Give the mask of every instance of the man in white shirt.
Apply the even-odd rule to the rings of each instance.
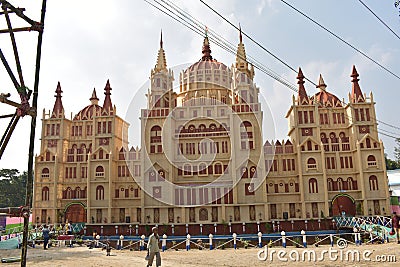
[[[159,245],[159,241],[160,239],[158,233],[158,229],[157,227],[153,227],[152,229],[152,233],[149,237],[148,244],[147,243],[148,255],[149,255],[148,259],[148,263],[147,265],[148,267],[152,266],[153,260],[155,256],[156,258],[156,265],[157,267],[161,266],[161,259]]]

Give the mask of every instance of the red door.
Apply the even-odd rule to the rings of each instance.
[[[332,210],[333,216],[340,216],[344,215],[347,216],[355,216],[356,212],[356,208],[354,199],[347,195],[340,195],[336,197],[335,197],[332,203]]]
[[[85,210],[83,206],[79,204],[73,204],[68,207],[65,214],[65,219],[69,222],[75,223],[84,222],[86,221],[86,217]]]

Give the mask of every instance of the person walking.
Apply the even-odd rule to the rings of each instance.
[[[42,229],[42,234],[44,242],[44,250],[47,250],[49,240],[50,236],[50,232],[48,228],[47,229],[47,225],[44,225]]]
[[[399,231],[400,230],[399,227],[399,223],[400,219],[398,215],[397,216],[396,212],[393,212],[392,223],[392,229],[394,233],[395,234],[396,234],[397,243],[400,244]]]
[[[148,260],[147,267],[153,266],[152,265],[155,256],[156,258],[156,265],[157,267],[161,266],[161,258],[159,246],[159,241],[160,239],[158,233],[158,229],[157,227],[153,227],[152,229],[152,233],[149,237],[148,244],[147,243],[148,255]]]

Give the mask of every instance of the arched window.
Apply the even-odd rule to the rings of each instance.
[[[188,127],[188,131],[191,133],[195,132],[196,131],[196,127],[193,125],[189,125]]]
[[[75,197],[78,199],[82,198],[81,194],[81,190],[80,187],[76,187],[75,192]]]
[[[376,176],[374,175],[373,175],[369,177],[369,182],[370,190],[373,191],[379,190],[378,185],[378,181]]]
[[[66,198],[68,199],[72,199],[73,198],[72,194],[72,190],[69,186],[66,190]]]
[[[348,177],[347,182],[347,186],[348,190],[355,190],[354,185],[353,187],[354,182],[352,178],[353,177]]]
[[[241,139],[241,149],[254,149],[253,134],[253,129],[252,125],[249,121],[245,121],[241,123],[240,131]]]
[[[192,166],[189,164],[185,164],[184,167],[184,176],[192,176]]]
[[[42,188],[42,201],[48,201],[49,199],[49,188],[46,186]]]
[[[104,177],[104,167],[102,166],[98,166],[97,165],[96,170],[95,176],[98,177]]]
[[[47,168],[43,168],[41,173],[41,177],[44,178],[49,178],[50,174],[49,176],[49,169]]]
[[[222,164],[220,163],[215,163],[214,168],[214,173],[215,175],[219,175],[222,174]]]
[[[255,166],[251,166],[250,169],[250,177],[255,178],[257,178],[257,167]]]
[[[152,127],[150,131],[150,137],[151,135],[150,142],[153,143],[157,143],[161,142],[161,136],[162,128],[160,126],[156,125]]]
[[[318,193],[318,184],[316,179],[314,178],[310,178],[309,181],[309,193]]]
[[[161,135],[162,129],[160,126],[156,125],[152,127],[150,131],[150,153],[162,153],[162,145],[158,143],[161,143]],[[157,143],[159,144],[156,144]]]
[[[309,158],[307,161],[307,168],[310,169],[316,169],[317,167],[316,160],[313,158]]]
[[[201,175],[207,175],[207,165],[204,163],[200,163],[198,169],[198,174]]]
[[[337,181],[338,189],[339,191],[343,190],[343,179],[342,178],[338,178]]]
[[[332,178],[328,178],[327,181],[328,192],[329,191],[333,191],[333,179]]]
[[[162,169],[161,168],[158,172],[158,181],[164,181],[166,176],[165,173],[166,172]]]
[[[104,187],[101,185],[100,185],[96,187],[96,200],[104,200]]]
[[[371,148],[371,142],[370,138],[366,138],[366,146],[367,148]]]
[[[102,149],[100,149],[99,152],[99,159],[103,159],[104,155],[104,153]]]
[[[377,166],[377,164],[376,159],[374,155],[369,155],[367,158],[367,163],[368,167],[373,167]]]

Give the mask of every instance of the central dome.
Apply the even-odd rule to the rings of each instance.
[[[218,61],[211,56],[210,44],[207,36],[205,36],[202,49],[202,56],[200,60],[181,72],[180,77],[180,91],[178,95],[182,100],[182,103],[194,98],[204,97],[207,98],[214,97],[220,101],[226,102],[231,96],[230,90],[232,81],[232,74],[230,69],[224,64]]]

